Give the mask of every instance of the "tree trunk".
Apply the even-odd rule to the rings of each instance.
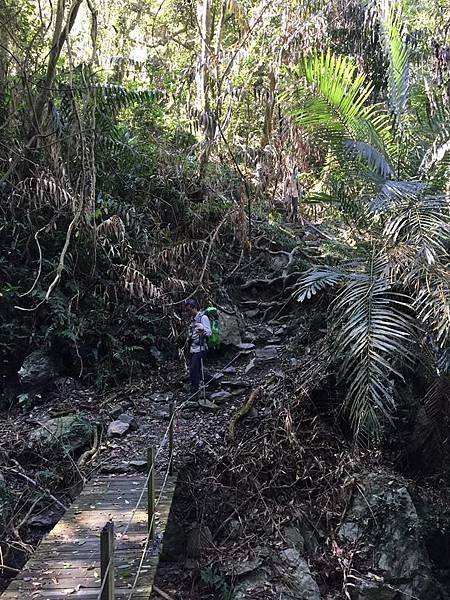
[[[55,26],[53,34],[46,74],[42,89],[36,100],[34,108],[34,127],[37,134],[40,134],[44,115],[45,107],[51,93],[51,89],[55,77],[57,62],[64,44],[75,22],[78,11],[83,0],[75,0],[69,9],[66,23],[64,27],[63,26],[66,4],[65,0],[58,0],[56,11]]]
[[[209,157],[212,140],[214,134],[212,121],[209,112],[209,78],[212,18],[211,17],[211,0],[198,0],[197,5],[197,19],[200,32],[200,48],[196,76],[196,110],[203,132],[203,147],[199,159],[199,180],[202,182]]]

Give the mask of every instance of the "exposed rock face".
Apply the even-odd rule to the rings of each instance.
[[[62,417],[54,418],[47,421],[32,433],[30,439],[32,445],[51,446],[60,445],[69,452],[75,453],[91,445],[95,429],[95,424],[83,416],[77,415],[68,415]]]
[[[361,552],[360,556],[372,565],[370,572],[364,573],[355,581],[352,596],[355,600],[395,600],[400,596],[405,599],[420,598],[420,600],[437,600],[441,598],[431,572],[431,563],[425,545],[420,536],[419,527],[419,518],[415,506],[407,488],[402,483],[388,479],[386,475],[373,473],[361,478],[355,491],[352,504],[339,531],[341,543],[351,546],[359,545]]]
[[[43,386],[54,378],[57,374],[57,369],[54,361],[45,350],[41,349],[34,351],[26,357],[18,373],[21,383],[27,386],[34,387]]]
[[[242,342],[241,337],[241,329],[239,319],[237,314],[228,314],[222,311],[221,310],[219,318],[221,333],[221,343],[225,346],[230,346],[239,347]]]
[[[263,598],[275,598],[279,600],[321,600],[320,590],[311,573],[307,562],[295,548],[289,548],[277,553],[261,552],[252,559],[238,564],[234,571],[240,579],[233,591],[233,600],[249,600],[254,597]],[[266,555],[270,557],[264,561]]]

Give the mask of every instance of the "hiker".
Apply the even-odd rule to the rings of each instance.
[[[289,177],[285,183],[285,201],[287,205],[288,209],[289,217],[292,222],[297,222],[298,218],[299,200],[302,194],[302,188],[297,179],[297,168],[295,167]]]
[[[211,334],[211,325],[208,316],[200,310],[200,306],[197,300],[193,299],[188,299],[185,304],[188,311],[191,317],[189,341],[190,343],[190,352],[189,371],[190,377],[191,393],[194,394],[199,391],[200,383],[205,376],[205,374],[203,362],[208,348],[207,343],[208,339]]]

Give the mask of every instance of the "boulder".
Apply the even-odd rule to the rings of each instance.
[[[317,584],[312,576],[307,562],[298,551],[292,548],[288,548],[278,553],[266,553],[256,552],[254,558],[244,561],[237,561],[237,566],[233,569],[239,580],[234,588],[232,596],[233,600],[249,600],[253,598],[276,598],[280,600],[321,600],[320,592]]]
[[[208,410],[218,410],[219,407],[213,402],[210,401],[206,399],[200,399],[199,398],[198,403],[199,406]]]
[[[49,447],[57,445],[62,446],[67,452],[76,453],[91,445],[95,431],[96,425],[84,416],[72,414],[51,419],[42,424],[43,425],[31,433],[30,440],[32,446],[47,446]]]
[[[270,592],[271,587],[270,580],[270,571],[264,568],[260,568],[239,581],[235,586],[232,593],[231,600],[250,600],[253,598],[262,598],[264,597],[271,598],[275,597]]]
[[[142,460],[137,459],[129,461],[129,466],[140,472],[144,472],[147,471],[148,467],[147,462],[146,460]]]
[[[35,527],[41,529],[49,530],[54,527],[61,517],[62,513],[55,508],[51,508],[32,516],[27,520],[27,525],[31,527]]]
[[[220,311],[219,321],[220,325],[221,337],[221,343],[225,346],[230,346],[239,347],[242,341],[241,338],[241,329],[239,319],[236,313],[230,314]]]
[[[283,532],[283,536],[289,546],[290,547],[295,549],[301,553],[303,553],[305,548],[305,540],[298,528],[291,526],[287,526]]]
[[[216,403],[220,403],[225,401],[231,398],[232,396],[233,395],[229,392],[221,390],[210,395],[209,399],[213,402]]]
[[[199,558],[202,554],[213,546],[213,541],[212,534],[208,526],[204,526],[194,522],[190,527],[187,533],[186,540],[186,556],[189,558]]]
[[[118,418],[118,420],[129,425],[130,430],[138,430],[139,426],[134,416],[126,413],[122,413]]]
[[[288,588],[292,598],[296,598],[304,600],[320,600],[321,597],[319,588],[311,573],[307,562],[295,548],[289,548],[282,551],[279,556],[276,567],[281,577],[284,588]],[[282,597],[282,593],[280,589],[280,597]]]
[[[350,508],[347,512],[345,520],[339,529],[338,536],[342,544],[346,544],[352,547],[357,543],[363,548],[361,558],[370,560],[371,571],[366,573],[362,572],[353,589],[352,596],[355,600],[395,600],[400,593],[403,599],[416,597],[422,600],[437,600],[441,598],[431,572],[431,565],[427,550],[420,534],[420,522],[414,503],[406,486],[401,482],[389,479],[385,474],[371,473],[361,478]]]
[[[43,386],[51,381],[57,374],[56,364],[50,355],[43,349],[39,349],[34,351],[25,358],[18,374],[21,383],[29,387],[36,387]]]
[[[250,351],[254,349],[255,349],[255,344],[251,342],[241,342],[238,347],[241,351],[246,352]]]
[[[131,407],[131,403],[128,401],[121,401],[111,406],[108,411],[108,415],[114,419],[116,419],[127,410]]]
[[[110,423],[108,427],[107,434],[108,437],[121,437],[125,435],[130,429],[130,424],[121,420],[115,420]]]
[[[226,375],[236,375],[237,373],[237,371],[235,367],[231,366],[229,367],[227,367],[222,370],[222,373]]]

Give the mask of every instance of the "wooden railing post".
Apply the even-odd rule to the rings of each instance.
[[[101,583],[102,589],[101,596],[101,600],[114,600],[114,522],[108,521],[101,531],[100,542]]]
[[[148,481],[147,489],[148,501],[148,527],[149,537],[152,541],[154,535],[154,531],[155,495],[155,475],[154,454],[155,456],[154,447],[148,449],[147,453]]]
[[[169,417],[170,421],[169,432],[169,475],[172,476],[173,474],[173,459],[174,437],[174,422],[175,418],[174,413],[174,401],[172,400],[169,406]]]

